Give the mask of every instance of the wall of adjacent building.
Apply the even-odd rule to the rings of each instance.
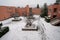
[[[59,17],[60,19],[60,5],[52,5],[48,6],[48,17],[50,15],[52,19],[54,15],[56,15],[58,19]],[[55,13],[54,11],[55,7],[57,9]]]
[[[15,8],[13,7],[1,6],[0,7],[0,20],[4,20],[10,18],[12,14],[16,13],[15,12]]]
[[[19,16],[23,16],[23,14],[24,14],[28,16],[30,12],[29,13],[29,8],[30,8],[28,4],[27,6],[22,8],[19,7],[15,8],[17,7],[7,6],[0,6],[0,20],[2,20],[12,17],[16,12]],[[32,14],[37,14],[37,15],[41,13],[41,9],[39,8],[32,8]]]
[[[33,8],[32,11],[33,14],[40,15],[41,13],[41,9],[39,8]]]
[[[29,8],[32,8],[32,14],[39,15],[41,14],[41,8],[35,8],[37,7],[33,8],[28,6],[30,5],[25,6],[27,7],[21,7],[23,8],[18,7],[6,6],[0,6],[0,20],[4,20],[11,17],[16,13],[20,15],[18,16],[23,16],[24,14],[28,16],[30,12],[29,13]],[[52,19],[54,15],[56,15],[58,19],[59,17],[60,19],[60,5],[53,5],[55,4],[48,6],[48,16],[51,16]],[[57,8],[57,11],[55,12],[54,13],[54,8]]]

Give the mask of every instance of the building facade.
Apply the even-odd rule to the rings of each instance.
[[[4,20],[10,18],[12,14],[16,13],[15,12],[15,7],[4,6],[0,6],[0,20]]]
[[[36,8],[38,7],[34,8],[29,7],[29,5],[25,6],[27,7],[22,8],[18,7],[6,6],[0,6],[0,21],[3,20],[4,20],[13,16],[15,13],[19,14],[19,16],[23,16],[25,14],[27,16],[29,16],[29,13],[36,14],[36,15],[40,15],[41,13],[41,8]],[[56,18],[54,17],[59,18],[60,18],[60,4],[57,5],[55,4],[51,5],[49,5],[48,8],[48,16],[52,18]],[[31,9],[31,10],[30,11],[30,9]]]
[[[20,15],[18,16],[23,16],[23,14],[27,15],[28,16],[30,12],[29,8],[30,10],[30,8],[28,4],[25,8],[16,7],[18,8],[14,7],[8,6],[0,6],[0,20],[4,20],[11,17],[16,13]],[[31,12],[32,10],[32,14],[37,14],[37,15],[41,13],[41,9],[39,8],[32,8]]]
[[[50,5],[48,8],[48,16],[52,17],[50,18],[56,18],[54,17],[60,18],[60,5]]]

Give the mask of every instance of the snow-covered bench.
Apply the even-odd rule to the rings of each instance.
[[[58,19],[56,19],[50,22],[52,25],[56,25],[56,24],[60,23],[60,20]]]

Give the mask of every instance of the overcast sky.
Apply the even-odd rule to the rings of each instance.
[[[56,0],[0,0],[0,5],[3,6],[1,5],[6,6],[15,6],[19,7],[17,6],[22,7],[26,7],[24,6],[29,5],[31,7],[36,7],[37,4],[41,5],[40,6],[44,4],[45,3],[47,3],[49,5],[55,3]]]

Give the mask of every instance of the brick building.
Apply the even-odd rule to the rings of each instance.
[[[48,6],[48,16],[50,16],[52,18],[59,18],[60,20],[60,1],[55,1],[57,2],[52,5]]]
[[[28,4],[25,8],[22,8],[18,7],[18,8],[10,6],[0,6],[0,20],[3,20],[11,17],[16,13],[20,14],[19,15],[19,16],[23,16],[23,14],[27,15],[28,16],[30,12],[30,8]],[[40,14],[41,13],[41,9],[39,8],[32,8],[32,14]]]
[[[16,8],[17,7],[7,6],[0,6],[0,20],[3,20],[11,17],[16,13],[20,14],[19,15],[19,16],[23,16],[24,14],[28,16],[31,11],[32,11],[32,14],[40,15],[41,13],[41,8],[32,8],[28,6],[30,5],[25,6],[27,7],[22,8],[18,7]],[[49,5],[48,8],[48,16],[52,17],[50,18],[56,18],[54,17],[59,18],[60,18],[60,4],[57,5],[55,4],[51,5]],[[31,9],[31,10],[30,11],[30,9]]]
[[[24,13],[28,16],[30,12],[30,10],[31,6],[30,8],[28,4],[25,8],[21,8],[19,7],[18,6],[17,11],[20,15],[21,17],[23,14]],[[39,15],[41,13],[41,9],[39,8],[32,8],[31,11],[32,9],[32,14],[36,14]]]
[[[28,15],[29,11],[29,6],[28,5],[24,8],[19,8],[21,7],[16,8],[16,12],[21,16],[23,16],[23,14],[24,14]]]
[[[0,20],[3,20],[11,17],[12,14],[15,13],[15,7],[4,6],[0,6]]]

